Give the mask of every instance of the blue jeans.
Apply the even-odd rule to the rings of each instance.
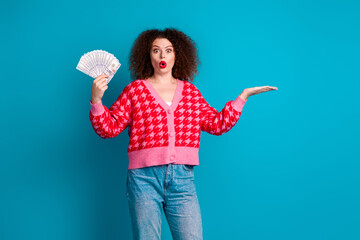
[[[167,164],[136,169],[128,169],[126,188],[126,192],[131,220],[133,235],[133,239],[138,240],[161,240],[161,231],[162,209],[163,209],[171,231],[172,236],[174,240],[203,240],[203,235],[201,214],[194,181],[194,166],[189,165],[171,164]]]

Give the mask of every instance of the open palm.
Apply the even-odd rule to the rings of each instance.
[[[261,87],[246,88],[243,92],[245,93],[247,97],[261,93],[269,91],[275,90],[279,89],[277,87],[267,86],[261,86]]]

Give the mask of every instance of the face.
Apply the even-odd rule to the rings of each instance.
[[[174,48],[172,44],[168,39],[164,38],[157,38],[153,41],[150,53],[151,61],[153,67],[155,72],[162,73],[172,71],[175,61],[175,55]]]

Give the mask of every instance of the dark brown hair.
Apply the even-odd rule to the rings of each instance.
[[[150,77],[155,73],[151,63],[150,52],[153,41],[157,38],[166,38],[171,42],[174,48],[175,56],[175,63],[172,69],[172,76],[181,80],[188,80],[193,81],[195,74],[198,75],[197,67],[200,63],[198,58],[197,49],[194,41],[182,32],[173,28],[167,28],[162,31],[157,29],[146,30],[138,36],[133,45],[129,57],[130,66],[129,67],[132,79],[145,79]]]

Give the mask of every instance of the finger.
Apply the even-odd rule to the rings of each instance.
[[[107,85],[107,80],[105,79],[104,78],[102,82],[100,82],[99,87],[100,88],[102,88]]]
[[[108,75],[104,74],[103,75],[99,75],[94,81],[95,83],[101,81],[101,79],[108,78]]]
[[[267,86],[263,86],[259,88],[256,92],[257,93],[261,93],[266,92],[272,90]]]
[[[105,78],[103,77],[99,77],[95,79],[93,83],[96,84],[100,82]]]
[[[94,81],[100,81],[98,80],[104,77],[104,76],[105,75],[100,75],[96,77]]]
[[[108,75],[100,75],[97,81],[97,82],[100,81],[102,80],[100,79],[104,79],[108,78]]]
[[[277,88],[275,87],[269,86],[265,86],[264,89],[268,90],[266,91],[277,90]]]
[[[260,86],[258,90],[263,91],[265,90],[266,91],[270,89],[269,86],[262,86],[261,88]]]
[[[103,93],[107,90],[108,86],[105,86],[100,89]]]
[[[277,89],[277,87],[271,86],[266,86],[269,87],[271,89]]]
[[[103,79],[101,81],[96,83],[95,85],[97,89],[101,89],[105,84],[106,86],[106,81],[107,80]]]

